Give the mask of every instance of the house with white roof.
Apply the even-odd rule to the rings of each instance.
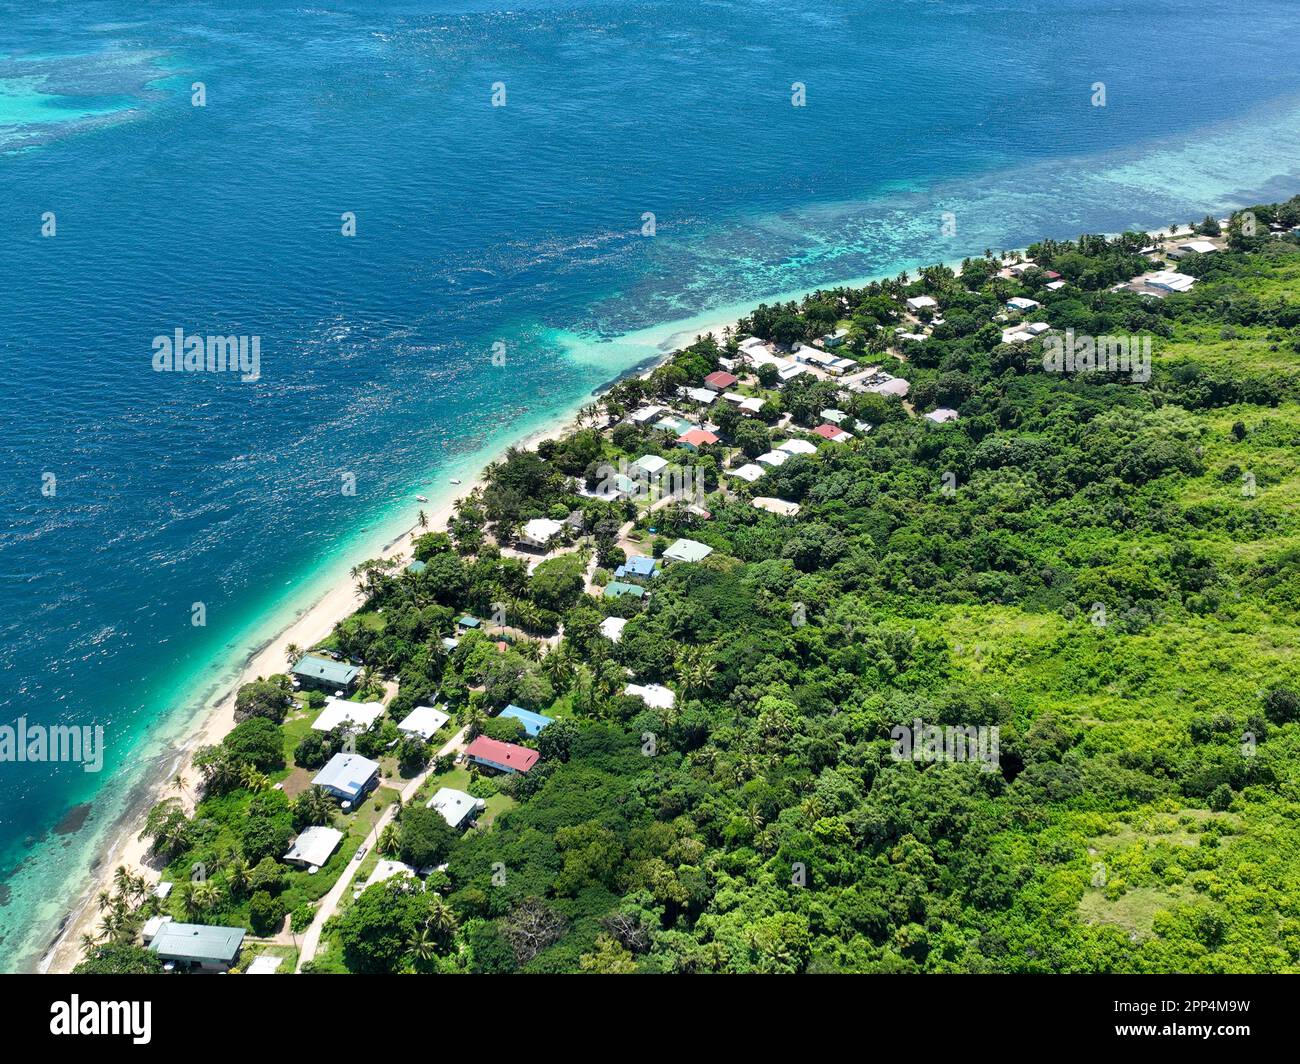
[[[936,424],[944,424],[957,421],[959,416],[957,411],[950,408],[939,408],[925,414],[924,418]]]
[[[815,454],[817,450],[816,446],[809,441],[798,439],[791,439],[775,445],[775,450],[783,451],[791,455],[804,455]]]
[[[399,731],[407,735],[416,735],[426,741],[430,740],[437,731],[445,725],[450,718],[448,714],[434,707],[426,706],[420,706],[413,709],[397,726]]]
[[[788,452],[781,450],[772,450],[757,457],[756,462],[762,465],[766,465],[773,468],[777,468],[784,464],[791,457]]]
[[[463,791],[442,786],[425,805],[438,811],[452,828],[458,830],[465,826],[480,812],[486,807],[486,802]]]
[[[661,413],[666,409],[660,405],[648,405],[642,407],[630,415],[628,420],[635,424],[642,425],[656,420]]]
[[[749,483],[753,483],[762,477],[765,471],[761,466],[753,463],[747,463],[736,468],[726,471],[726,475],[738,478]]]
[[[1217,252],[1219,249],[1215,244],[1207,240],[1190,240],[1177,245],[1178,250],[1189,253],[1207,254]]]
[[[938,306],[937,301],[932,297],[925,295],[911,297],[906,300],[906,304],[909,309],[914,312],[918,312],[924,309],[935,308]]]
[[[340,726],[345,726],[349,732],[355,733],[368,730],[384,712],[384,706],[378,702],[359,703],[327,695],[325,707],[311,726],[314,731],[329,732]]]
[[[675,695],[673,691],[659,684],[640,685],[636,684],[628,684],[625,688],[625,695],[641,698],[646,704],[654,708],[669,709],[675,705]]]
[[[1185,292],[1190,290],[1196,282],[1194,277],[1172,271],[1158,271],[1142,278],[1135,279],[1133,285],[1141,285],[1169,292]]]
[[[288,853],[284,854],[283,861],[301,865],[310,869],[323,866],[339,845],[343,837],[342,832],[332,827],[320,826],[311,826],[300,833]]]
[[[559,535],[564,526],[562,522],[547,518],[538,518],[527,521],[521,531],[519,539],[522,543],[533,548],[544,549],[548,548],[555,537]]]
[[[1006,306],[1017,311],[1025,311],[1040,307],[1040,302],[1024,297],[1014,297],[1006,301]]]
[[[381,859],[377,864],[365,882],[362,890],[395,877],[404,877],[415,878],[417,874],[416,869],[401,861]]]
[[[621,640],[623,629],[629,621],[625,618],[611,616],[604,619],[600,625],[601,635],[613,642],[617,643]]]
[[[761,510],[784,517],[793,517],[798,515],[801,506],[797,503],[772,497],[757,497],[752,500],[751,505]]]

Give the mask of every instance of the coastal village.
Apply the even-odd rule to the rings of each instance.
[[[421,528],[408,558],[367,561],[352,572],[367,604],[316,646],[291,648],[281,673],[241,688],[233,732],[194,758],[201,779],[179,779],[145,826],[153,847],[150,868],[120,870],[114,891],[99,898],[104,930],[82,942],[88,958],[117,945],[146,950],[168,971],[270,973],[367,970],[352,942],[374,899],[391,908],[420,897],[419,934],[401,947],[416,970],[435,970],[450,952],[457,918],[443,898],[453,887],[447,859],[464,839],[486,833],[545,786],[549,773],[569,756],[584,719],[675,722],[709,684],[712,664],[690,646],[666,659],[639,634],[638,619],[656,610],[661,587],[700,572],[725,580],[737,565],[726,546],[750,534],[808,553],[813,574],[827,545],[804,533],[805,510],[834,498],[817,485],[884,425],[916,425],[937,453],[968,419],[969,388],[958,372],[939,372],[938,352],[962,337],[986,336],[993,360],[1032,371],[1044,340],[1068,330],[1083,290],[1156,302],[1191,293],[1242,219],[1208,219],[1198,225],[1061,248],[1050,243],[894,278],[863,290],[814,293],[800,306],[761,306],[735,327],[699,339],[646,374],[621,380],[583,409],[569,435],[511,453],[459,502],[446,528]],[[1293,242],[1300,227],[1277,222],[1271,236]],[[671,726],[638,728],[648,749]],[[699,621],[684,613],[673,620],[686,633]],[[571,855],[590,843],[560,837]]]

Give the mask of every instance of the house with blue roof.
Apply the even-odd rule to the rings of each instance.
[[[534,737],[549,724],[553,723],[555,719],[525,709],[511,703],[500,712],[499,717],[506,719],[515,719],[522,723],[527,736]]]
[[[658,573],[660,566],[658,559],[642,556],[633,556],[617,568],[614,574],[618,580],[624,580],[630,578],[653,579]]]

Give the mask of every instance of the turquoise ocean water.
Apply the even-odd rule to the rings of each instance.
[[[0,720],[103,725],[108,742],[103,772],[68,764],[0,763],[0,957],[10,970],[36,965],[142,785],[165,774],[193,721],[228,685],[252,650],[414,519],[418,492],[437,502],[507,443],[548,423],[693,328],[738,314],[760,299],[1078,232],[1159,226],[1300,190],[1300,66],[1294,62],[1295,3],[1150,0],[861,0],[857,3],[423,2],[133,4],[105,1],[42,6],[0,3],[0,282]],[[260,337],[261,378],[153,372],[152,339],[175,331]],[[207,626],[191,625],[192,603],[205,603]],[[355,213],[356,236],[340,235],[343,213]],[[343,472],[357,477],[354,497],[338,490]],[[793,83],[805,85],[806,107],[791,106]],[[1090,104],[1097,81],[1106,83],[1106,107]],[[956,217],[956,237],[941,236],[945,211]]]

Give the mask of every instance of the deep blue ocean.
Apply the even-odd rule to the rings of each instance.
[[[576,406],[591,390],[653,355],[668,336],[763,298],[1078,232],[1161,226],[1300,190],[1300,72],[1296,0],[961,0],[550,2],[130,3],[0,3],[0,721],[103,725],[108,748],[101,773],[73,764],[0,763],[0,955],[6,968],[31,967],[52,940],[141,782],[162,776],[188,726],[261,642],[357,560],[413,521],[417,491],[436,499],[499,447]],[[152,339],[174,333],[259,336],[261,378],[154,372]]]

